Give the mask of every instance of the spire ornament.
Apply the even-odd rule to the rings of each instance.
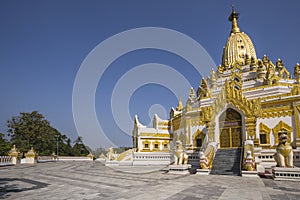
[[[178,105],[176,109],[178,110],[176,111],[182,111],[183,107],[182,99],[180,96],[178,103]]]
[[[239,17],[239,13],[236,12],[234,8],[234,5],[232,5],[232,12],[230,16],[229,15],[228,20],[232,22],[232,28],[231,33],[238,33],[240,32],[240,28],[238,27],[237,20]]]

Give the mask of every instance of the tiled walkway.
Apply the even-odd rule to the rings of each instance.
[[[110,168],[104,166],[98,162],[56,162],[52,163],[40,163],[33,166],[23,165],[4,167],[0,167],[0,199],[59,199],[140,199],[144,200],[149,199],[167,199],[171,200],[190,199],[273,199],[300,199],[300,182],[275,181],[268,179],[252,178],[232,176],[215,176],[185,175],[168,175],[164,170],[145,173],[147,170],[140,168],[125,167],[116,171]],[[127,173],[131,171],[135,173]]]

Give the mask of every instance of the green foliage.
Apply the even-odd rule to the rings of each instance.
[[[15,116],[10,120],[7,121],[8,133],[11,138],[11,142],[16,145],[18,149],[22,152],[27,152],[32,146],[39,155],[50,155],[54,152],[56,152],[56,138],[59,138],[59,142],[62,146],[63,140],[67,136],[63,135],[54,128],[50,126],[50,122],[46,120],[42,114],[38,113],[38,111],[34,111],[30,113],[21,112],[19,116]]]
[[[63,139],[62,142],[60,139],[59,146],[59,155],[62,156],[70,156],[74,155],[72,154],[72,150],[71,139],[69,138],[65,138],[67,139]]]
[[[8,131],[9,136],[11,136],[11,142],[16,145],[21,152],[26,152],[32,145],[36,151],[40,153],[43,152],[44,147],[48,149],[50,145],[51,150],[53,150],[52,145],[48,143],[53,139],[53,134],[59,134],[55,129],[51,127],[49,121],[45,120],[43,115],[38,113],[37,111],[34,111],[30,113],[21,112],[19,116],[14,116],[11,120],[7,121]]]
[[[0,133],[0,156],[7,155],[11,148],[11,144],[4,138],[4,134]]]
[[[74,156],[78,156],[83,155],[85,156],[89,154],[89,152],[87,148],[85,146],[82,141],[82,137],[78,137],[74,142],[74,145],[72,149],[72,153]]]
[[[16,145],[20,152],[27,152],[32,146],[39,155],[50,155],[54,152],[57,155],[57,145],[59,150],[59,156],[85,156],[89,154],[89,151],[85,147],[80,136],[75,141],[73,146],[70,138],[65,135],[63,135],[57,130],[51,126],[49,121],[46,120],[42,114],[38,113],[38,111],[34,111],[30,113],[25,112],[21,112],[19,116],[12,117],[12,119],[7,121],[8,130],[8,134],[11,138],[11,143]]]

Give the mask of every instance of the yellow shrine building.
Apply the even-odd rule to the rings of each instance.
[[[139,153],[145,153],[172,152],[175,142],[180,140],[192,159],[199,159],[194,152],[205,151],[210,143],[214,143],[217,150],[243,148],[247,145],[252,146],[253,156],[257,164],[266,169],[274,164],[273,154],[278,143],[278,135],[283,132],[288,135],[288,139],[294,149],[294,162],[299,162],[300,142],[300,65],[296,64],[292,73],[287,70],[282,60],[272,61],[265,55],[258,59],[252,40],[248,35],[240,30],[237,22],[239,14],[233,10],[229,18],[232,24],[232,28],[225,46],[223,50],[222,63],[216,70],[212,70],[210,76],[202,79],[200,85],[196,90],[190,88],[188,100],[185,104],[179,99],[177,108],[171,108],[169,120],[162,120],[155,114],[153,122],[153,128],[148,128],[140,123],[137,116],[135,118],[133,134],[133,143]]]

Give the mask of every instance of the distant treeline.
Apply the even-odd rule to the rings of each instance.
[[[19,116],[15,116],[7,121],[7,127],[8,137],[5,137],[6,134],[0,133],[0,155],[7,155],[7,154],[14,144],[20,153],[26,153],[32,146],[38,155],[50,155],[53,153],[57,154],[57,145],[58,147],[58,152],[60,156],[84,156],[89,155],[90,149],[83,144],[81,136],[79,137],[73,142],[67,136],[62,134],[57,130],[50,125],[50,122],[45,119],[44,116],[37,111],[34,111],[30,113],[25,112],[21,112]]]

